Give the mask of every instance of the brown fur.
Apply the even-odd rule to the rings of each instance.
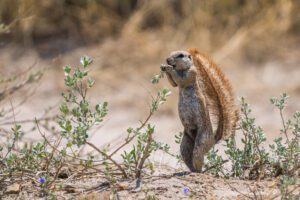
[[[217,142],[222,139],[226,139],[235,132],[236,125],[239,119],[239,110],[235,104],[233,90],[231,85],[229,81],[225,76],[219,67],[214,63],[210,57],[200,52],[194,48],[192,48],[187,50],[192,56],[194,65],[197,67],[199,74],[202,78],[201,79],[206,87],[205,88],[204,94],[209,100],[209,110],[218,117],[218,125],[217,130],[215,136]]]

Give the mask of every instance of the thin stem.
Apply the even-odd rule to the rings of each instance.
[[[111,157],[121,149],[133,140],[136,136],[136,135],[131,136],[133,137],[127,138],[126,138],[125,142],[121,145],[109,155]],[[146,119],[141,125],[141,126],[136,129],[137,132],[141,130],[141,129],[145,127],[145,126],[148,122],[154,113],[156,111],[151,109],[153,108],[150,108],[150,111]],[[160,96],[158,94],[155,100],[157,102],[159,100]],[[152,99],[155,99],[152,97],[151,95]]]
[[[122,173],[125,178],[128,178],[128,175],[127,174],[120,164],[119,164],[113,159],[112,158],[110,155],[108,155],[103,151],[98,148],[93,144],[89,142],[87,142],[85,143],[93,148],[103,156],[107,159],[111,161]]]
[[[12,110],[14,123],[14,125],[16,130],[14,130],[14,136],[12,145],[9,147],[8,146],[8,150],[5,156],[4,155],[4,159],[6,159],[9,153],[14,149],[16,141],[18,138],[16,131],[17,133],[18,131],[16,127],[17,127],[17,126],[15,118],[15,114],[13,105],[11,99],[10,102]]]
[[[125,140],[125,142],[121,145],[109,155],[111,157],[112,156],[125,146],[133,140],[136,136],[137,135],[133,135],[133,136]],[[141,125],[138,129],[137,127],[137,131],[140,131],[148,122],[153,114],[154,113],[150,111],[150,112],[146,119]]]
[[[0,123],[0,125],[9,125],[17,123],[18,124],[31,123],[36,121],[36,120],[40,121],[44,121],[53,120],[58,117],[56,116],[52,116],[54,117],[48,117],[36,119],[29,119],[17,121],[10,122],[6,122]]]
[[[287,129],[283,114],[282,110],[284,109],[279,109],[280,113],[280,115],[284,129],[283,131],[286,137],[288,143],[289,143],[289,139],[287,133]]]
[[[51,185],[55,182],[58,177],[59,173],[61,170],[63,166],[63,162],[61,160],[57,169],[54,177],[52,181],[48,184],[48,188],[50,188]]]
[[[53,148],[51,153],[50,154],[49,158],[46,159],[46,170],[48,174],[49,168],[50,163],[53,158],[55,151],[56,148],[58,148],[59,144],[60,145],[62,138],[61,136],[58,140],[59,141],[56,141],[55,147],[56,147],[55,149]]]
[[[136,170],[136,178],[140,178],[141,174],[141,171],[146,160],[150,155],[150,150],[151,144],[153,140],[152,135],[154,133],[148,133],[147,143],[146,144],[145,149],[144,149],[142,158],[141,158]]]
[[[202,171],[202,173],[206,173],[206,172],[219,166],[220,165],[222,165],[228,162],[230,160],[223,160],[221,164],[216,164],[209,167]]]
[[[37,129],[39,133],[43,138],[48,145],[53,149],[59,153],[61,154],[64,152],[62,152],[57,148],[50,143],[46,137],[41,131],[40,127],[38,123],[38,121],[36,121]],[[83,161],[88,161],[90,160],[86,159],[75,157],[71,155],[65,153],[65,155],[76,160]],[[100,162],[102,162],[101,160]]]

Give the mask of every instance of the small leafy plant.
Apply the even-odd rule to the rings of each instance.
[[[31,188],[39,191],[41,198],[46,196],[50,199],[56,199],[52,192],[55,190],[59,178],[72,178],[63,171],[71,168],[80,169],[80,172],[73,173],[83,176],[87,173],[102,173],[103,177],[107,180],[107,184],[102,185],[111,187],[114,196],[117,197],[117,180],[121,173],[121,178],[136,178],[140,179],[145,168],[153,172],[154,168],[149,158],[154,151],[161,150],[166,150],[170,148],[167,144],[160,143],[154,140],[155,126],[148,122],[160,106],[166,102],[167,98],[171,93],[169,89],[161,89],[152,100],[148,115],[138,128],[127,128],[127,137],[121,144],[113,149],[110,149],[109,145],[101,149],[89,141],[91,131],[99,125],[104,119],[108,112],[108,103],[105,102],[92,105],[88,97],[88,91],[94,86],[95,81],[89,77],[90,67],[93,62],[92,58],[85,56],[80,59],[81,65],[76,67],[65,66],[64,71],[65,77],[64,82],[67,90],[62,93],[63,99],[59,107],[59,115],[51,118],[36,119],[31,121],[27,120],[35,125],[35,129],[42,136],[42,140],[35,143],[25,143],[21,145],[21,139],[25,133],[23,132],[21,124],[14,122],[6,145],[0,145],[0,184],[6,185],[7,183],[16,182],[34,177],[36,187]],[[123,159],[122,162],[117,162],[114,157],[127,145],[132,145],[132,149],[128,152],[124,151],[121,155]],[[86,145],[95,150],[93,153],[81,154]],[[37,79],[35,75],[30,77],[26,83],[31,83],[31,81]],[[59,130],[54,127],[50,127],[51,123],[57,123]],[[154,77],[157,84],[162,75]],[[4,99],[0,92],[0,101]],[[24,177],[24,171],[28,174]],[[65,186],[60,185],[61,189]]]
[[[89,137],[88,132],[95,125],[99,124],[107,114],[108,110],[107,106],[109,106],[107,102],[96,104],[93,110],[87,98],[87,89],[92,88],[95,82],[92,78],[87,78],[90,66],[93,60],[89,57],[85,56],[81,58],[82,67],[76,67],[72,74],[72,70],[71,67],[67,66],[64,68],[65,76],[65,84],[67,87],[67,92],[63,93],[62,94],[64,100],[61,104],[60,108],[61,114],[59,117],[59,124],[62,130],[62,136],[68,140],[67,146],[71,147],[75,145],[79,147],[85,144],[88,137]]]
[[[128,135],[127,136],[126,141],[131,141],[135,137],[137,137],[137,142],[132,147],[131,151],[125,151],[121,155],[126,168],[127,173],[136,177],[134,178],[140,178],[142,169],[144,168],[145,162],[150,156],[153,151],[162,150],[167,151],[170,147],[166,144],[158,142],[153,139],[153,134],[155,130],[155,126],[147,123],[151,116],[158,110],[159,106],[165,103],[167,98],[171,93],[169,89],[163,89],[156,94],[158,95],[154,98],[152,98],[152,102],[149,110],[149,114],[145,122],[139,127],[134,129],[129,127],[127,130]],[[162,76],[155,76],[152,80],[152,83],[156,84]],[[153,164],[150,162],[148,162],[147,167],[153,172]],[[143,127],[147,128],[142,131]]]
[[[206,171],[217,176],[232,177],[242,177],[248,179],[261,179],[265,177],[276,177],[280,176],[280,188],[282,199],[292,199],[296,197],[292,195],[290,188],[292,186],[299,187],[300,162],[300,145],[299,141],[300,135],[300,112],[297,110],[292,119],[285,120],[283,111],[286,106],[288,97],[287,94],[284,93],[278,97],[271,98],[271,102],[279,111],[283,127],[280,131],[282,136],[274,140],[274,143],[269,145],[270,151],[268,151],[264,148],[266,139],[263,129],[259,126],[255,126],[255,118],[251,117],[251,110],[248,103],[246,103],[245,99],[241,97],[241,116],[240,129],[243,135],[241,141],[243,147],[238,149],[234,135],[225,141],[225,153],[229,160],[225,160],[219,155],[218,155],[216,150],[212,149],[207,156]],[[228,161],[231,163],[229,169],[224,167],[222,164]]]

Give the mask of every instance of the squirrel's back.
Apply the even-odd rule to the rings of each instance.
[[[231,85],[219,67],[206,55],[199,52],[196,48],[192,48],[187,51],[192,55],[194,64],[199,72],[201,83],[200,83],[204,90],[204,94],[207,99],[208,103],[208,107],[211,117],[216,119],[216,121],[212,121],[212,123],[216,123],[217,127],[215,137],[216,142],[222,139],[227,138],[234,133],[237,123],[239,119],[239,110],[235,104],[234,95]]]

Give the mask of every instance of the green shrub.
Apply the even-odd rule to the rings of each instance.
[[[234,135],[225,141],[225,153],[229,160],[224,160],[214,148],[208,153],[206,167],[205,171],[218,176],[231,177],[237,177],[245,179],[261,179],[267,177],[276,177],[280,175],[280,190],[282,195],[282,199],[291,199],[295,197],[289,190],[289,186],[293,185],[299,187],[300,182],[299,178],[300,164],[300,145],[299,141],[300,135],[300,113],[298,110],[294,115],[293,120],[285,120],[283,112],[285,107],[286,107],[288,96],[284,93],[278,97],[272,97],[271,102],[279,111],[283,127],[280,131],[282,136],[274,140],[274,143],[269,145],[270,149],[268,152],[264,147],[266,139],[263,129],[255,124],[255,118],[251,116],[251,110],[248,103],[246,103],[245,99],[241,97],[241,119],[239,128],[244,136],[241,138],[242,147],[238,148],[236,144],[236,139]],[[228,161],[230,161],[230,165],[229,170],[222,165]]]
[[[88,90],[94,86],[95,81],[89,77],[90,66],[93,61],[90,57],[85,56],[80,59],[81,66],[75,67],[64,66],[66,92],[62,93],[62,101],[59,107],[60,114],[51,121],[45,121],[45,123],[41,123],[42,119],[37,119],[30,122],[33,123],[43,139],[39,142],[21,145],[23,132],[21,124],[15,123],[11,130],[9,139],[0,147],[0,173],[1,175],[0,184],[18,181],[20,178],[19,173],[25,173],[30,174],[25,177],[21,176],[22,181],[29,177],[34,178],[38,185],[41,197],[47,195],[49,198],[53,196],[52,191],[53,187],[57,182],[63,168],[71,165],[91,173],[102,173],[111,187],[114,194],[116,193],[115,186],[118,175],[115,174],[121,174],[123,178],[141,178],[143,171],[146,167],[153,171],[153,165],[149,159],[152,153],[160,149],[169,149],[168,145],[156,141],[152,138],[156,127],[148,122],[153,115],[166,100],[171,93],[169,89],[163,89],[159,91],[156,96],[152,98],[152,102],[149,108],[149,114],[139,127],[127,129],[127,137],[121,144],[114,149],[110,149],[109,146],[101,149],[89,141],[90,133],[93,128],[101,123],[108,112],[108,103],[105,102],[92,105],[88,98]],[[95,150],[95,154],[82,155],[80,152],[85,146],[89,146]],[[49,128],[49,123],[57,123],[60,129],[58,132],[54,129]],[[123,160],[122,162],[117,162],[114,157],[120,152]],[[129,151],[119,152],[127,145],[131,145],[132,149]],[[26,84],[32,82],[32,76],[27,80]],[[156,84],[162,76],[156,76]],[[49,131],[47,135],[42,131]],[[136,143],[132,143],[136,137]],[[101,156],[101,160],[97,159]]]

